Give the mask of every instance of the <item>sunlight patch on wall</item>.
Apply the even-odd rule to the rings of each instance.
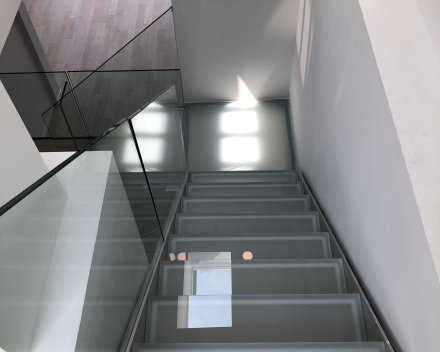
[[[260,159],[259,144],[258,138],[254,137],[229,137],[221,139],[221,161],[228,163],[251,162],[256,162]]]
[[[242,78],[238,75],[237,78],[237,82],[238,100],[234,102],[229,104],[228,106],[235,107],[251,107],[256,105],[257,104],[257,100],[256,99]]]
[[[257,115],[255,111],[231,111],[229,112],[225,112],[220,115],[220,125],[221,132],[226,133],[235,134],[252,133],[257,132],[258,128],[258,120]]]

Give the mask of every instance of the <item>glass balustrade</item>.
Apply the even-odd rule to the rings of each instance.
[[[134,323],[142,299],[164,240],[162,231],[184,180],[186,164],[174,85],[136,116],[118,123],[52,173],[44,182],[19,201],[0,209],[0,348],[8,352],[38,351],[119,351]]]
[[[95,70],[91,71],[7,73],[0,73],[0,78],[16,107],[38,148],[41,152],[54,151],[79,151],[111,126],[146,106],[171,86],[175,84],[178,105],[183,107],[183,97],[180,73],[177,56],[172,9],[170,8],[116,52]]]
[[[66,72],[27,72],[25,73],[0,73],[0,79],[22,119],[29,133],[35,142],[40,151],[54,151],[77,150],[73,141],[68,125],[58,102],[61,98],[63,93],[68,94],[72,88]],[[71,111],[72,107],[76,107],[69,98],[64,101],[64,109],[68,111],[70,116],[73,115]],[[79,118],[77,122],[76,117],[70,120],[71,127],[78,133],[76,124],[80,122]]]
[[[142,71],[137,70],[135,71],[96,71],[79,84],[69,96],[75,94],[84,117],[85,121],[92,136],[97,136],[102,133],[109,127],[121,120],[121,118],[128,117],[151,102],[172,85],[180,87],[180,70]],[[66,114],[71,120],[78,120],[73,111],[70,115],[67,111]],[[69,75],[78,75],[83,72],[69,72]],[[65,106],[64,99],[61,105]]]

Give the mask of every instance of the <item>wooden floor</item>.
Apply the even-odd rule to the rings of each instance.
[[[171,6],[171,0],[24,0],[27,9],[53,70],[67,71],[74,70],[94,70]],[[144,44],[142,49],[133,48],[124,60],[129,67],[117,67],[121,69],[161,69],[178,68],[177,57],[175,47],[174,30],[172,22],[172,16],[168,16],[162,20],[156,23],[148,30],[148,40],[137,41]],[[139,53],[144,53],[142,57],[143,63],[139,64]]]

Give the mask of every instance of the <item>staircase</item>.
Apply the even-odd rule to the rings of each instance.
[[[186,187],[186,194],[181,201],[181,213],[176,215],[175,232],[168,237],[168,261],[160,262],[159,273],[158,294],[148,298],[145,343],[133,345],[134,352],[251,351],[338,352],[387,352],[383,342],[368,342],[360,295],[347,293],[342,259],[333,259],[328,233],[321,232],[318,213],[311,211],[311,198],[304,194],[304,187],[295,171],[250,171],[246,172],[193,172]]]

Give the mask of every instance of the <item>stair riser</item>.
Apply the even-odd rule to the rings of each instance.
[[[178,235],[171,235],[168,247],[168,252],[176,254],[183,252],[231,252],[231,258],[237,260],[242,259],[242,254],[246,251],[253,252],[253,259],[326,259],[331,258],[331,252],[328,234],[324,233],[317,234],[287,235],[268,234],[266,235],[226,235],[195,237],[189,237]]]
[[[149,297],[146,330],[146,342],[159,343],[186,343],[249,342],[353,342],[366,340],[366,336],[359,295],[315,295],[231,296],[230,306],[225,305],[225,296],[221,297],[223,316],[231,314],[231,325],[227,324],[220,328],[177,328],[178,314],[178,297]],[[203,308],[204,316],[210,316],[213,321],[219,320],[219,316],[211,314],[213,309],[219,309],[219,297],[209,296],[192,296],[201,299],[211,300],[211,304]],[[194,327],[202,321],[189,319]],[[185,311],[185,304],[180,307],[180,312]],[[190,301],[190,307],[194,308],[194,302]],[[229,308],[231,313],[226,313]]]
[[[205,215],[178,214],[176,220],[176,233],[183,234],[214,234],[219,233],[223,234],[232,233],[296,233],[319,232],[320,230],[318,217],[317,213],[295,213],[297,214],[281,215]]]
[[[181,211],[184,213],[232,213],[237,212],[242,213],[246,212],[263,213],[281,213],[302,212],[311,211],[310,198],[307,196],[297,196],[299,197],[285,199],[281,198],[272,198],[268,199],[262,198],[248,199],[250,198],[238,199],[224,199],[220,198],[206,199],[200,199],[186,198],[182,199],[182,206]]]
[[[239,196],[244,197],[249,196],[262,197],[267,196],[272,197],[303,195],[303,185],[301,181],[296,183],[288,184],[258,184],[253,185],[241,184],[225,185],[213,184],[207,185],[187,184],[186,193],[187,196],[196,197],[210,197],[233,196]]]
[[[346,292],[342,263],[340,260],[283,261],[277,260],[272,261],[264,260],[252,260],[250,261],[233,261],[229,266],[231,274],[232,294],[237,295],[266,294],[341,294]],[[160,262],[159,290],[158,295],[163,296],[177,296],[187,294],[183,289],[185,280],[192,280],[187,271],[199,263],[195,262],[169,262]],[[213,267],[209,265],[202,266],[206,271]],[[215,274],[215,269],[211,272]],[[185,266],[187,269],[185,274]]]
[[[356,343],[247,343],[229,344],[225,343],[199,344],[135,344],[132,352],[200,352],[204,351],[215,352],[386,352],[384,343],[380,342],[358,342]]]
[[[236,172],[206,172],[192,173],[190,176],[190,183],[236,183],[241,182],[245,183],[260,182],[293,182],[298,181],[298,177],[297,172]]]

